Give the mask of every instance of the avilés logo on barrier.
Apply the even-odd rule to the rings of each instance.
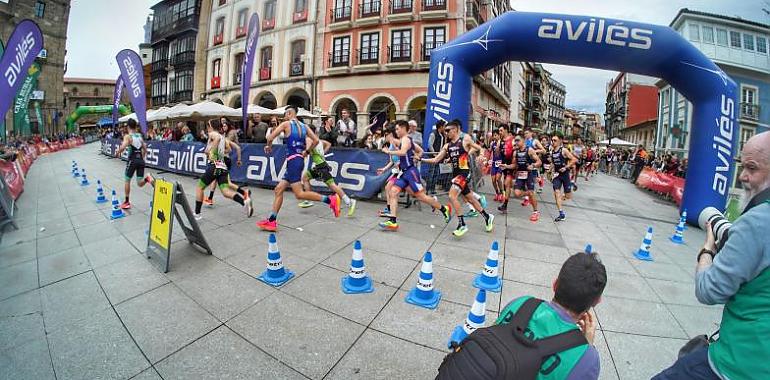
[[[30,20],[24,20],[19,23],[9,39],[5,52],[0,61],[0,71],[3,77],[0,81],[0,119],[4,118],[7,111],[23,82],[22,78],[26,76],[27,71],[37,55],[43,47],[43,39],[42,34],[37,24]]]
[[[121,72],[121,77],[128,90],[129,97],[132,104],[143,133],[147,132],[146,109],[146,105],[144,79],[144,74],[142,70],[141,60],[138,54],[134,51],[130,49],[125,49],[116,54],[116,59]]]
[[[592,18],[588,21],[581,21],[577,25],[573,25],[572,20],[565,20],[549,18],[543,18],[542,23],[538,30],[538,37],[550,39],[561,39],[564,31],[570,41],[577,41],[583,39],[587,42],[594,42],[598,44],[604,44],[641,49],[650,49],[652,45],[652,30],[637,28],[632,28],[618,23],[614,24],[606,25],[606,20],[602,19],[598,19],[598,24],[596,19]]]
[[[446,62],[438,62],[437,79],[434,90],[435,92],[435,98],[431,99],[430,104],[430,108],[435,119],[444,121],[446,122],[449,117],[449,112],[453,86],[452,83],[454,76],[454,68],[453,64]]]
[[[720,194],[725,195],[729,185],[729,181],[728,176],[730,168],[730,162],[732,158],[733,131],[734,125],[733,121],[735,109],[733,99],[728,97],[723,94],[721,97],[721,108],[720,110],[721,116],[715,120],[716,125],[720,132],[714,135],[713,140],[712,148],[715,149],[719,164],[715,168],[712,189]]]

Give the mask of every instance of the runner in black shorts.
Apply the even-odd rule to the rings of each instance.
[[[530,197],[530,203],[533,209],[533,212],[529,219],[533,222],[537,222],[540,214],[537,208],[537,200],[534,195],[535,181],[535,175],[533,174],[540,165],[541,167],[541,162],[534,148],[526,146],[524,139],[520,135],[513,138],[516,145],[516,149],[514,153],[516,162],[508,167],[515,170],[515,176],[514,195],[518,198],[526,195]],[[508,198],[503,205],[507,207]]]
[[[125,196],[125,201],[119,206],[123,209],[130,209],[131,205],[129,200],[131,179],[136,175],[137,181],[137,186],[142,187],[148,183],[152,184],[154,180],[152,176],[148,174],[145,177],[145,163],[144,159],[147,151],[147,146],[142,137],[141,133],[137,133],[137,122],[133,119],[128,119],[128,133],[123,138],[123,142],[116,152],[116,156],[120,157],[124,151],[128,150],[128,158],[124,176],[125,182],[124,186]]]
[[[568,149],[564,149],[561,134],[557,133],[552,138],[552,142],[550,154],[552,163],[554,196],[559,212],[559,216],[554,220],[557,222],[565,219],[566,215],[562,207],[562,187],[565,199],[571,199],[572,184],[570,180],[570,169],[575,166],[577,160]]]
[[[233,148],[237,150],[240,158],[240,147],[232,143],[219,133],[219,120],[212,119],[208,121],[208,141],[205,152],[207,153],[208,160],[206,170],[200,179],[196,190],[195,219],[199,221],[202,217],[200,214],[204,196],[204,189],[209,186],[212,182],[216,181],[220,190],[225,197],[234,201],[242,205],[247,217],[251,217],[253,213],[252,203],[248,193],[244,194],[230,188],[229,171],[227,164],[225,162],[227,147]]]

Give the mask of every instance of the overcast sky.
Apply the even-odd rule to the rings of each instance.
[[[112,79],[117,77],[119,72],[114,58],[118,51],[125,48],[137,49],[143,38],[143,27],[151,6],[160,0],[72,0],[67,43],[68,77],[82,77]],[[696,10],[739,17],[770,24],[770,17],[763,12],[762,8],[770,9],[770,5],[764,0],[647,0],[639,1],[605,0],[511,0],[514,9],[521,11],[548,12],[570,14],[589,14],[593,16],[623,19],[656,24],[668,25],[681,7]],[[567,107],[603,112],[605,84],[617,73],[608,71],[566,66],[545,65],[555,78],[567,86]]]

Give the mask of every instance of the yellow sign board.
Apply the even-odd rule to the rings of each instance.
[[[154,185],[153,208],[152,206],[151,224],[149,234],[149,238],[162,248],[168,251],[170,243],[171,227],[173,220],[174,185],[173,183],[158,179],[156,179]]]

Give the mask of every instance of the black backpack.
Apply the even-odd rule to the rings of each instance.
[[[538,340],[531,340],[531,332],[526,328],[535,310],[543,301],[534,297],[526,300],[514,315],[508,324],[501,324],[478,329],[463,340],[459,346],[455,346],[455,350],[445,357],[438,371],[437,380],[488,380],[535,379],[541,370],[541,365],[549,356],[588,343],[580,330],[576,329]],[[554,370],[560,363],[557,356],[553,364],[542,372],[546,374]]]

